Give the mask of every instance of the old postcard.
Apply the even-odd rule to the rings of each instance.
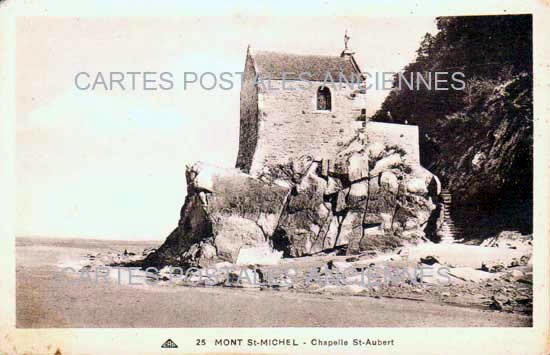
[[[0,354],[251,354],[394,354],[550,354],[549,325],[548,141],[550,47],[542,39],[548,27],[548,4],[541,2],[431,3],[398,2],[387,4],[341,2],[267,3],[190,3],[98,2],[93,8],[72,3],[1,1],[1,20],[2,173],[5,204],[2,244],[4,308]]]

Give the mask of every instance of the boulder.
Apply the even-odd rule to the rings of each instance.
[[[338,178],[332,177],[328,177],[327,180],[327,186],[325,190],[325,194],[328,195],[334,194],[343,189],[343,188],[342,184]]]
[[[424,238],[435,210],[433,189],[427,187],[433,180],[433,175],[419,166],[412,167],[405,163],[407,156],[405,150],[375,142],[365,146],[362,139],[352,139],[333,157],[300,158],[284,164],[266,166],[257,177],[246,174],[236,169],[226,169],[198,163],[187,168],[186,175],[188,192],[181,211],[179,224],[159,249],[147,255],[143,263],[144,267],[169,265],[206,267],[224,261],[246,265],[275,265],[282,255],[295,257],[325,252],[354,254],[391,249]]]
[[[379,142],[372,142],[374,143],[370,143],[366,148],[366,151],[370,159],[376,160],[381,158],[385,150],[385,145]]]
[[[363,197],[367,197],[369,193],[369,181],[359,181],[361,182],[356,182],[352,184],[349,191],[349,195],[353,197],[357,197],[359,198]]]
[[[485,261],[487,262],[483,262],[481,266],[481,270],[486,272],[495,273],[504,271],[506,268],[505,264],[501,261]]]
[[[356,139],[347,144],[333,159],[323,159],[317,167],[313,167],[303,173],[281,216],[273,244],[284,249],[285,255],[294,256],[310,255],[325,250],[347,246],[348,254],[360,253],[365,250],[390,249],[401,244],[399,240],[415,240],[423,238],[428,227],[428,221],[434,212],[436,207],[431,200],[436,195],[425,188],[434,176],[422,167],[412,168],[404,162],[407,154],[394,147],[387,147],[380,143],[372,143],[365,147],[360,139]],[[407,185],[414,187],[409,192]]]
[[[486,157],[485,153],[481,152],[477,152],[474,156],[471,162],[472,168],[475,172],[477,172],[481,170],[486,159]]]
[[[332,260],[327,263],[327,268],[331,270],[336,270],[340,272],[342,272],[352,267],[352,263],[343,261],[332,261]]]
[[[380,179],[380,186],[394,193],[397,193],[399,185],[397,177],[395,174],[389,171],[386,171],[381,174]]]
[[[257,222],[237,215],[229,215],[218,219],[213,228],[215,231],[215,242],[218,254],[222,259],[235,262],[242,247],[250,247],[262,245],[266,242],[266,237]]]
[[[207,259],[213,259],[216,257],[217,253],[216,249],[212,244],[206,243],[201,247],[200,252],[200,256]]]
[[[495,296],[492,296],[491,299],[491,303],[489,304],[489,308],[494,309],[492,310],[502,311],[504,307],[503,308],[503,303],[499,300],[496,299]]]
[[[525,273],[519,270],[515,269],[515,270],[510,271],[510,277],[515,281],[519,280],[525,277]]]
[[[279,249],[284,251],[286,255],[296,256],[300,256],[316,252],[324,249],[321,236],[326,230],[330,224],[332,206],[327,207],[325,200],[328,184],[326,180],[317,175],[318,167],[318,163],[314,162],[310,168],[305,172],[294,193],[289,196],[285,207],[280,216],[277,227],[278,228],[273,237],[273,245]],[[336,192],[332,198],[337,201],[341,192]]]
[[[262,245],[268,242],[275,229],[289,191],[288,187],[273,183],[267,183],[234,169],[225,169],[198,163],[188,167],[186,173],[188,193],[182,208],[179,225],[168,237],[163,245],[154,252],[148,255],[143,262],[144,267],[169,265],[180,266],[203,266],[222,260],[235,262],[240,249],[244,246],[252,247]]]
[[[396,153],[393,154],[388,156],[377,161],[374,167],[370,173],[372,177],[378,175],[387,170],[389,170],[396,166],[397,166],[403,162],[400,154]]]
[[[432,265],[440,262],[438,260],[436,257],[429,255],[428,256],[421,258],[420,259],[420,263],[428,265]]]
[[[411,192],[412,193],[418,193],[422,194],[427,193],[427,188],[426,184],[424,180],[419,178],[413,178],[407,182],[407,191]]]
[[[367,178],[369,175],[369,159],[368,155],[365,151],[363,145],[359,139],[354,139],[345,146],[336,156],[334,160],[334,166],[328,170],[330,175],[337,176],[345,176],[347,180],[352,182]]]
[[[368,156],[365,154],[357,154],[357,153],[352,155],[352,156],[348,158],[348,178],[350,182],[358,181],[369,177],[369,165]]]
[[[425,186],[432,196],[438,196],[441,192],[441,183],[438,177],[420,165],[417,165],[412,167],[411,171],[411,175],[414,177],[424,181]]]
[[[254,247],[242,247],[239,251],[236,263],[238,265],[277,265],[282,257],[283,253],[282,251],[275,251],[267,242],[266,244]]]

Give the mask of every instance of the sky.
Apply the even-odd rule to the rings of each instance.
[[[254,17],[234,15],[209,17],[19,17],[16,26],[16,234],[22,236],[41,236],[147,240],[163,240],[177,224],[185,195],[185,166],[197,161],[233,168],[237,154],[239,129],[239,78],[235,75],[231,90],[207,90],[194,83],[184,88],[185,72],[206,73],[239,72],[243,70],[247,46],[258,49],[305,54],[339,55],[343,48],[343,38],[346,28],[351,37],[350,44],[363,72],[397,72],[413,59],[421,39],[426,32],[436,33],[435,17],[311,17]],[[79,90],[75,85],[75,75],[87,71],[93,78],[99,72],[107,76],[112,72],[168,72],[172,74],[173,89],[168,90],[129,90],[129,77],[124,81],[126,88]],[[367,114],[375,113],[387,92],[368,92]]]

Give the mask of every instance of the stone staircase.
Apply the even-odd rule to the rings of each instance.
[[[441,237],[440,243],[455,243],[462,234],[462,228],[455,223],[451,217],[452,199],[452,195],[448,189],[442,189],[440,195],[443,203],[442,207],[443,219],[443,223],[438,233]]]

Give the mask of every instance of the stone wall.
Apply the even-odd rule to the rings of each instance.
[[[261,174],[264,168],[281,164],[307,156],[319,161],[324,158],[332,157],[356,135],[356,131],[362,124],[358,119],[366,105],[364,95],[358,94],[356,85],[343,83],[328,83],[331,94],[331,111],[317,111],[317,89],[327,83],[318,81],[301,82],[263,79],[256,86],[253,56],[247,55],[240,97],[240,130],[239,149],[236,167],[245,172],[255,176]],[[408,164],[420,165],[418,126],[372,122],[367,122],[365,131],[369,134],[369,142],[378,142],[388,146],[398,146],[407,153]]]
[[[373,143],[376,142],[383,144],[386,146],[398,146],[406,152],[406,158],[408,163],[412,165],[420,165],[419,138],[419,133],[418,126],[388,123],[374,122],[367,122],[365,131],[367,132],[369,142]]]
[[[272,80],[264,86],[258,85],[258,122],[258,139],[255,152],[249,172],[253,175],[258,174],[264,167],[287,162],[292,159],[297,159],[306,154],[317,160],[326,157],[334,156],[341,148],[353,138],[358,124],[357,120],[361,113],[361,95],[349,95],[355,90],[349,85],[336,83],[327,85],[331,91],[332,111],[317,111],[317,89],[324,84],[320,82],[285,82],[285,90],[282,86],[283,82],[279,80]]]

